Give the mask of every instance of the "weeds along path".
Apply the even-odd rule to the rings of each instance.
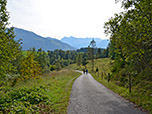
[[[82,74],[81,76],[76,79],[73,85],[71,94],[70,101],[68,108],[68,114],[145,114],[147,113],[143,112],[136,108],[134,104],[130,103],[126,100],[121,97],[108,89],[101,84],[96,81],[90,74]]]

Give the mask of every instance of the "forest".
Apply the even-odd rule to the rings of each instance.
[[[151,0],[143,0],[145,1],[137,0],[125,0],[123,1],[122,2],[122,7],[124,8],[124,12],[117,14],[113,17],[107,22],[105,24],[105,33],[110,36],[110,43],[109,56],[113,61],[114,59],[113,65],[111,70],[113,79],[119,81],[119,84],[123,86],[127,86],[128,77],[129,75],[130,81],[132,77],[133,84],[141,86],[145,85],[149,85],[146,89],[150,90],[151,88],[149,81],[152,81],[152,28],[152,5]],[[144,89],[143,92],[147,92]]]

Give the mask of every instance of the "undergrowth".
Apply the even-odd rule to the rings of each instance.
[[[21,80],[17,81],[16,85],[13,87],[9,85],[11,85],[9,81],[4,84],[0,86],[0,113],[12,113],[10,114],[17,113],[40,113],[51,114],[49,113],[56,114],[66,114],[67,112],[67,108],[71,91],[72,86],[73,82],[80,74],[71,70],[64,70],[57,72],[55,71],[51,73],[47,74],[44,75],[37,79],[30,79],[25,81]]]

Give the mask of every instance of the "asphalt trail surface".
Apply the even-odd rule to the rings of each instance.
[[[82,74],[81,76],[76,79],[73,85],[69,104],[67,113],[70,114],[145,114],[147,113],[143,112],[136,108],[134,104],[129,102],[121,97],[110,90],[106,88],[106,87],[99,83],[89,74],[86,75]]]

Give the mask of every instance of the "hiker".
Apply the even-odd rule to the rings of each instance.
[[[86,69],[86,74],[88,74],[88,69]]]
[[[96,71],[96,73],[99,77],[99,71],[97,66]]]
[[[85,69],[83,69],[83,74],[85,74]]]
[[[97,66],[96,71],[97,73],[99,71]]]

